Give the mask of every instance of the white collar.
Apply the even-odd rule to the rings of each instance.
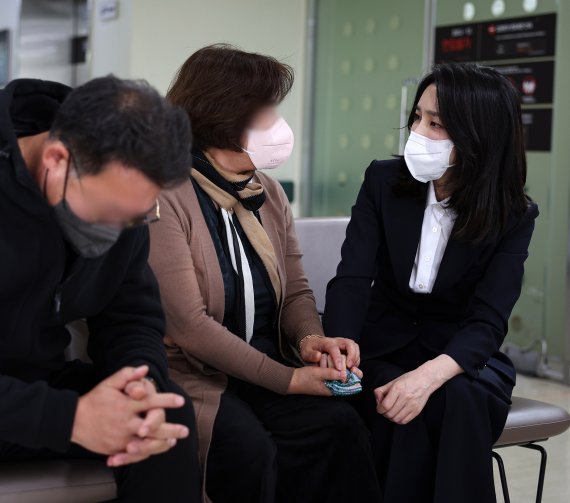
[[[436,195],[433,181],[428,182],[428,193],[426,205],[426,208],[431,207],[441,216],[445,215],[456,216],[453,210],[447,207],[447,203],[448,203],[450,199],[449,197],[441,201],[438,201]]]
[[[446,204],[448,203],[450,198],[449,197],[441,201],[438,201],[436,197],[434,185],[433,181],[429,181],[431,182],[428,182],[428,194],[426,206],[439,205],[444,209],[446,208]]]

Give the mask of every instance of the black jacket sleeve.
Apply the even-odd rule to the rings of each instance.
[[[87,320],[90,335],[89,340],[88,353],[98,368],[102,369],[105,377],[127,366],[149,365],[149,377],[154,379],[160,389],[166,389],[167,375],[167,361],[163,341],[165,322],[157,281],[148,263],[149,245],[149,237],[148,228],[144,228],[128,231],[134,234],[132,254],[129,261],[124,265],[127,269],[122,283],[109,303],[101,312]]]
[[[16,444],[33,449],[45,448],[63,453],[69,448],[78,397],[76,392],[68,390],[57,390],[49,387],[46,381],[39,381],[32,383],[27,383],[16,378],[7,376],[0,376],[0,439],[5,442]]]
[[[502,237],[486,270],[484,275],[477,285],[469,307],[469,316],[462,324],[462,328],[454,335],[447,345],[444,352],[453,358],[469,376],[476,377],[492,355],[498,351],[503,342],[508,330],[508,321],[513,308],[521,293],[524,270],[524,263],[528,256],[528,248],[533,232],[538,211],[537,205],[531,202],[525,215],[509,230]]]
[[[347,230],[346,237],[341,250],[341,261],[338,266],[336,275],[329,283],[327,287],[325,312],[323,319],[325,334],[329,337],[343,337],[358,341],[364,325],[369,307],[372,284],[376,277],[377,272],[376,257],[383,235],[378,208],[380,208],[380,182],[375,175],[378,170],[375,160],[366,170],[365,179],[359,193],[355,204],[352,208],[351,217]]]
[[[102,312],[88,320],[90,332],[89,345],[89,354],[106,376],[126,366],[150,365],[149,375],[155,379],[159,387],[165,389],[167,377],[167,363],[162,340],[164,329],[164,321],[157,283],[147,263],[149,247],[148,229],[133,231],[133,243],[130,260],[124,265],[127,269],[123,281],[115,295]],[[78,392],[51,388],[45,380],[28,383],[13,377],[0,375],[0,440],[34,449],[46,448],[58,452],[66,452],[70,445],[78,398]]]

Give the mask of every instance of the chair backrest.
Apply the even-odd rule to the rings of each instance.
[[[346,229],[349,221],[349,217],[336,217],[332,218],[300,218],[295,221],[297,235],[303,255],[303,266],[316,300],[317,308],[320,313],[324,312],[326,287],[328,282],[335,276],[337,266],[341,258],[340,250],[346,234]]]
[[[340,260],[340,249],[345,238],[346,230],[349,218],[345,217],[338,218],[305,218],[295,219],[296,230],[303,256],[303,266],[316,300],[317,308],[320,313],[324,312],[326,287],[328,282],[336,275],[336,268]],[[89,361],[87,354],[88,329],[84,320],[79,320],[67,325],[72,336],[72,340],[66,352],[67,359],[74,359],[78,358],[84,361]]]
[[[83,318],[79,320],[76,320],[67,324],[66,327],[71,336],[71,341],[65,352],[65,356],[68,361],[79,359],[85,362],[91,362],[91,361],[87,353],[87,349],[89,333],[88,327],[86,322]]]

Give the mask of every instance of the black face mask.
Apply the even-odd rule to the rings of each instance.
[[[54,208],[55,214],[65,238],[78,255],[85,258],[96,258],[105,254],[117,241],[123,229],[106,225],[87,222],[78,217],[71,209],[67,203],[65,198],[70,168],[70,161],[67,167],[63,198]],[[44,183],[44,196],[45,194],[45,181]]]
[[[57,220],[67,241],[80,256],[86,258],[96,258],[105,254],[117,241],[121,233],[121,229],[105,225],[89,223],[79,218],[69,207],[64,199],[54,207]]]

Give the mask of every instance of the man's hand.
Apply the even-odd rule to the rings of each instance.
[[[151,454],[156,454],[166,451],[176,445],[177,439],[188,437],[189,431],[186,426],[166,423],[166,417],[164,409],[158,408],[147,411],[143,421],[137,432],[137,436],[130,441],[124,451],[109,457],[108,462],[109,466],[119,466],[137,462],[146,458]],[[158,393],[155,385],[149,380],[145,378],[140,380],[129,382],[124,391],[130,397],[136,400],[142,400]]]
[[[91,451],[112,456],[107,460],[111,467],[141,460],[149,456],[166,450],[174,445],[171,438],[185,438],[188,434],[188,429],[182,425],[171,425],[160,421],[160,413],[155,413],[149,418],[148,411],[161,410],[164,415],[164,408],[178,408],[184,404],[184,397],[170,393],[145,393],[143,397],[140,391],[134,391],[142,398],[134,399],[125,393],[127,387],[133,392],[133,384],[129,387],[129,383],[141,381],[148,372],[147,366],[136,368],[126,367],[109,377],[79,399],[77,407],[71,440]],[[113,459],[113,454],[126,453],[129,443],[136,439],[140,433],[147,430],[159,431],[169,440],[155,439],[146,443],[144,449],[139,449],[137,453],[117,459]]]
[[[301,357],[306,363],[321,364],[323,354],[327,354],[330,358],[334,368],[346,374],[346,368],[352,369],[360,365],[360,352],[359,345],[350,339],[309,336],[301,340],[300,347]],[[345,374],[343,380],[347,379]],[[343,355],[346,357],[344,360]]]
[[[441,355],[436,358],[425,363],[416,369],[405,374],[381,387],[374,389],[377,406],[377,412],[395,423],[403,425],[409,423],[421,413],[430,396],[446,382],[453,377],[462,373],[463,369],[448,355]]]

